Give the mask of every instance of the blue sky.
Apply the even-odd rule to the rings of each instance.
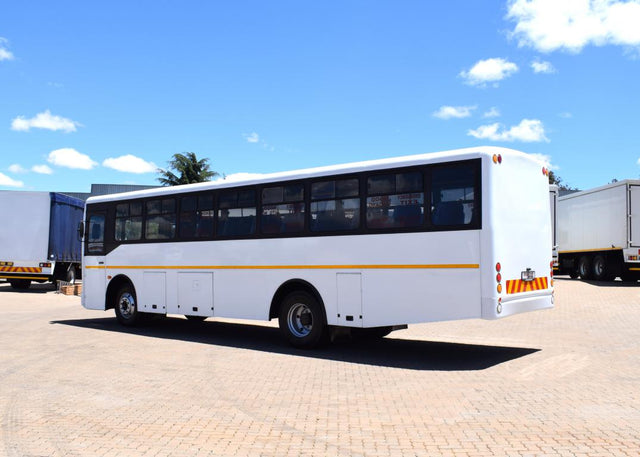
[[[566,184],[584,189],[625,178],[640,178],[640,1],[597,0],[369,1],[197,1],[114,1],[106,2],[6,2],[0,9],[0,189],[88,192],[92,183],[157,184],[155,168],[164,167],[174,153],[190,151],[210,159],[213,169],[224,174],[262,173],[482,145],[507,146],[544,157]]]

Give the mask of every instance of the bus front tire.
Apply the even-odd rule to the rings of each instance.
[[[137,305],[135,291],[132,286],[126,285],[121,287],[116,295],[114,306],[116,317],[119,323],[125,326],[135,326],[141,321],[141,314],[137,309]]]
[[[285,297],[281,304],[279,314],[279,327],[281,331],[290,344],[295,347],[307,349],[317,347],[326,339],[327,329],[322,306],[315,297],[304,291],[299,291],[291,293]]]

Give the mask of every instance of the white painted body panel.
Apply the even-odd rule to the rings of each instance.
[[[636,194],[640,181],[626,180],[620,182],[590,190],[567,195],[559,198],[558,203],[558,242],[560,252],[569,251],[591,251],[615,248],[624,249],[634,246],[640,246],[640,232],[634,241],[632,232],[638,229],[640,225],[640,192]],[[631,188],[636,197],[629,200]],[[632,221],[638,222],[633,225]]]
[[[522,270],[530,266],[543,276],[549,276],[551,241],[548,184],[539,164],[523,153],[501,148],[475,148],[465,150],[277,174],[241,183],[252,184],[288,179],[480,158],[482,162],[482,229],[406,233],[161,243],[140,243],[119,246],[106,256],[104,269],[85,269],[82,274],[95,276],[94,289],[83,294],[83,306],[92,309],[105,309],[105,291],[100,274],[113,278],[124,274],[135,284],[139,310],[147,312],[189,314],[263,320],[268,319],[271,302],[278,288],[289,279],[301,279],[313,285],[321,296],[329,325],[372,327],[434,321],[473,318],[494,319],[519,312],[552,307],[552,288],[509,296],[496,290],[496,261],[503,262],[505,277],[519,277]],[[165,194],[167,189],[92,198],[88,203]],[[169,189],[175,193],[229,187],[229,183],[205,183]],[[504,159],[502,164],[492,164],[492,155],[500,153]],[[496,310],[499,299],[503,303],[502,312]],[[213,290],[209,301],[207,290]]]
[[[0,226],[0,261],[13,261],[15,266],[36,267],[42,262],[47,262],[51,205],[50,192],[0,191],[0,214],[2,214],[2,222]]]

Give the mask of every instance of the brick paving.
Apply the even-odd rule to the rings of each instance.
[[[287,347],[272,323],[209,320],[199,325],[180,319],[156,319],[133,331],[118,326],[112,313],[83,310],[78,297],[60,295],[41,285],[28,292],[13,292],[7,283],[0,283],[0,456],[495,456],[639,456],[640,449],[640,284],[608,283],[604,285],[556,279],[556,308],[495,321],[476,320],[415,325],[374,343],[339,342],[322,350],[302,351]]]

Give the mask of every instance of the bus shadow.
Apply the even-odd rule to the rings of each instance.
[[[538,352],[540,349],[463,344],[401,339],[391,337],[375,340],[341,340],[314,350],[303,350],[291,347],[282,337],[278,328],[246,324],[210,321],[196,323],[177,318],[153,319],[140,327],[130,328],[123,327],[113,318],[96,318],[92,319],[52,321],[49,323],[73,326],[111,332],[132,334],[152,338],[170,339],[205,344],[336,361],[386,367],[430,371],[473,371],[482,370]]]

